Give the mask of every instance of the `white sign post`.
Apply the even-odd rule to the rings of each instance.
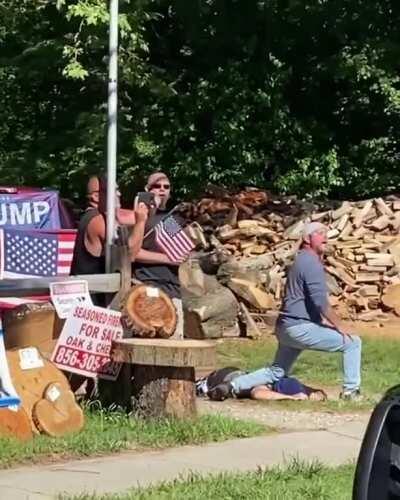
[[[52,361],[62,370],[93,378],[101,378],[109,380],[116,380],[122,364],[110,360],[112,341],[122,338],[123,332],[120,319],[121,313],[111,310],[95,306],[81,305],[75,305],[65,323],[52,356]]]

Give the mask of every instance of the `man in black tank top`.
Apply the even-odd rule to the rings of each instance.
[[[81,218],[78,227],[78,232],[74,250],[71,272],[72,275],[89,274],[101,274],[105,273],[105,257],[106,227],[106,213],[107,181],[105,176],[90,178],[88,185],[88,207]],[[141,203],[135,211],[123,210],[119,208],[119,193],[117,190],[117,223],[121,222],[122,218],[124,223],[135,226],[128,240],[128,244],[130,248],[132,261],[142,246],[144,230],[148,212],[146,205]],[[94,299],[99,303],[97,295]]]

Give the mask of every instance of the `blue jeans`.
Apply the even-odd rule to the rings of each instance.
[[[279,345],[272,365],[239,377],[232,381],[234,392],[239,393],[260,385],[270,385],[289,373],[299,354],[304,350],[313,350],[327,352],[343,352],[343,389],[349,391],[359,389],[361,380],[360,374],[361,362],[361,339],[357,336],[345,339],[337,330],[313,323],[305,323],[299,325],[278,329],[277,334]]]

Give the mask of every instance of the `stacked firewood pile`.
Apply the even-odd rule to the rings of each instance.
[[[211,248],[226,256],[227,262],[219,267],[218,276],[221,283],[227,286],[254,312],[278,308],[284,292],[286,270],[299,247],[301,233],[305,223],[311,221],[318,221],[327,225],[329,242],[326,258],[326,267],[332,304],[337,307],[342,315],[347,314],[353,319],[375,320],[383,317],[386,312],[400,313],[400,199],[392,196],[386,199],[378,198],[365,201],[322,204],[314,204],[297,200],[293,197],[274,198],[270,193],[258,190],[247,190],[232,196],[218,191],[196,203],[186,204],[182,210],[188,218],[196,221],[202,226]]]

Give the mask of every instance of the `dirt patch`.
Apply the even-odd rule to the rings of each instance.
[[[337,413],[332,411],[315,411],[311,410],[297,411],[277,407],[280,403],[271,404],[266,402],[246,400],[236,400],[232,399],[221,402],[214,402],[207,399],[198,399],[198,405],[199,413],[204,414],[211,413],[215,413],[234,418],[249,420],[253,420],[281,431],[322,430],[328,430],[345,428],[350,425],[359,424],[364,428],[369,420],[370,412]]]

